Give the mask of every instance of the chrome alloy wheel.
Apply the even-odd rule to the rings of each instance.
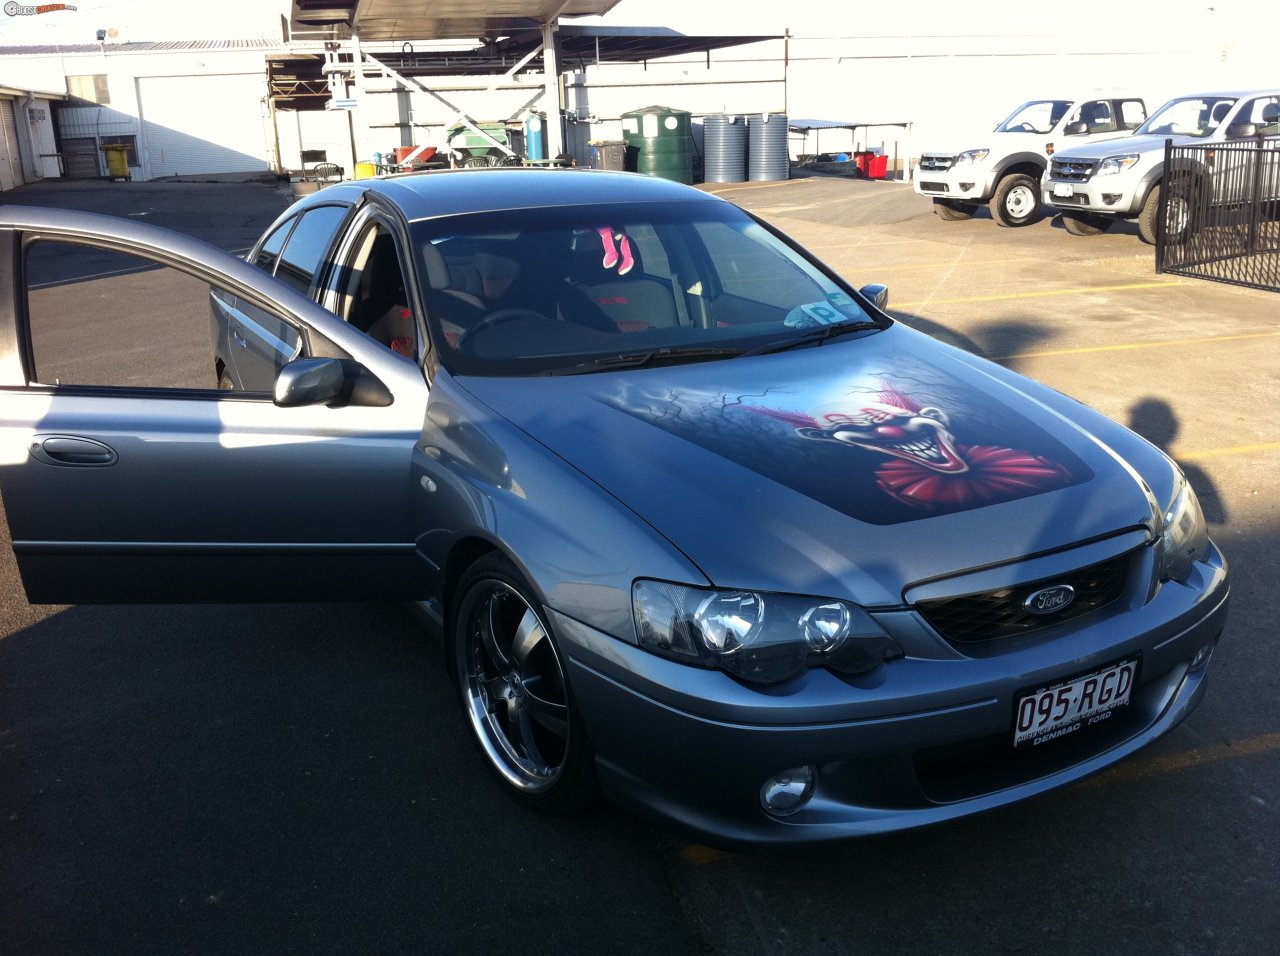
[[[564,674],[560,659],[542,620],[522,595],[508,583],[490,578],[477,582],[469,598],[459,665],[465,708],[479,741],[496,770],[512,785],[530,797],[553,789],[564,769],[570,752],[570,717]]]

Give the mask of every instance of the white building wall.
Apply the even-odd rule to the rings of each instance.
[[[131,168],[133,179],[144,180],[152,176],[142,120],[147,107],[139,101],[138,88],[163,89],[163,78],[205,78],[207,85],[197,84],[190,108],[190,123],[181,132],[209,145],[208,155],[215,166],[225,162],[229,151],[251,155],[254,161],[232,167],[266,169],[273,161],[273,136],[264,114],[267,91],[265,57],[262,50],[187,50],[136,52],[115,52],[108,49],[100,52],[6,56],[1,68],[5,77],[38,77],[43,88],[65,88],[66,76],[105,74],[111,102],[106,105],[93,104],[62,109],[59,119],[61,136],[78,139],[123,136],[136,136],[139,163]],[[217,76],[234,77],[235,96],[222,95]],[[227,142],[228,130],[239,130],[234,143]],[[164,175],[172,166],[158,165],[156,175]],[[231,170],[203,167],[199,172],[214,173]],[[253,127],[252,138],[243,132],[249,122]]]

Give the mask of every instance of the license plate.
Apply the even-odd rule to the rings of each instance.
[[[1108,719],[1114,710],[1129,703],[1137,669],[1137,661],[1124,661],[1097,672],[1045,689],[1035,691],[1020,698],[1015,711],[1014,747],[1028,744],[1035,746],[1066,736],[1092,724]]]
[[[1074,188],[1072,184],[1068,183],[1053,183],[1053,195],[1056,197],[1069,198],[1074,195]]]

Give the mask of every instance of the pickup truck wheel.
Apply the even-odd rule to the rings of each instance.
[[[1164,225],[1166,243],[1170,245],[1180,244],[1187,238],[1193,227],[1196,209],[1187,194],[1194,194],[1194,185],[1183,181],[1176,181],[1169,201]],[[1148,244],[1155,244],[1157,239],[1157,226],[1164,189],[1162,184],[1157,184],[1150,192],[1138,217],[1139,237]]]
[[[945,221],[961,221],[970,219],[975,213],[979,204],[970,202],[938,198],[933,199],[935,214]]]
[[[1063,226],[1069,234],[1076,236],[1095,236],[1106,232],[1112,224],[1112,220],[1108,217],[1082,213],[1062,213]]]
[[[1009,227],[1026,226],[1038,220],[1040,212],[1039,184],[1036,180],[1026,174],[1012,174],[1004,177],[997,186],[991,202],[992,215],[999,225]]]

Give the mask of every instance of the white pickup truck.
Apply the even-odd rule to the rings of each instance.
[[[1048,208],[1062,213],[1064,227],[1074,235],[1092,235],[1105,231],[1116,219],[1136,219],[1141,239],[1155,244],[1161,189],[1167,177],[1164,163],[1166,139],[1176,146],[1222,144],[1280,135],[1280,89],[1195,94],[1179,97],[1165,104],[1132,135],[1123,140],[1085,144],[1056,152],[1042,186],[1042,197]],[[1170,210],[1165,234],[1178,239],[1191,225],[1192,209],[1183,206]],[[1217,160],[1215,179],[1219,189],[1234,182],[1227,170],[1231,163],[1244,161],[1228,150]],[[1209,170],[1186,165],[1171,171],[1175,177],[1209,178]],[[1241,197],[1197,190],[1209,202],[1228,203]]]
[[[962,220],[972,217],[980,205],[990,202],[992,216],[1001,226],[1023,226],[1035,222],[1041,213],[1040,182],[1051,155],[1073,143],[1125,135],[1139,126],[1146,118],[1145,102],[1136,97],[1094,93],[1077,98],[1042,99],[1025,102],[992,131],[969,138],[964,149],[924,151],[915,170],[914,191],[933,199],[935,212],[944,220]]]

